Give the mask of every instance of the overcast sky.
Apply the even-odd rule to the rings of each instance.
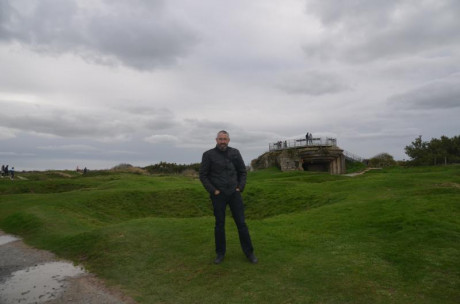
[[[340,148],[366,158],[386,151],[396,159],[407,159],[403,149],[421,134],[424,140],[460,134],[460,0],[272,0],[230,1],[208,0],[0,0],[0,163],[14,166],[17,170],[74,169],[78,166],[104,170],[121,163],[144,166],[162,161],[181,163],[201,162],[202,152],[215,146],[216,132],[225,128],[231,135],[231,146],[239,148],[246,163],[268,150],[268,143],[280,140],[300,138],[309,132],[316,136],[336,137]]]

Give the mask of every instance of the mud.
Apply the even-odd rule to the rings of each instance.
[[[4,282],[0,284],[0,301],[15,303],[39,303],[58,298],[66,288],[69,283],[65,280],[70,277],[75,277],[85,273],[84,269],[74,266],[67,262],[49,262],[13,272]]]
[[[114,288],[107,288],[102,281],[91,274],[85,271],[83,267],[74,265],[70,262],[57,259],[52,253],[35,249],[25,245],[20,239],[14,236],[7,235],[0,231],[0,304],[26,303],[41,303],[56,304],[60,303],[111,304],[131,304],[136,302]]]

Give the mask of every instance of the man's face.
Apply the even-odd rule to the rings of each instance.
[[[221,151],[225,151],[227,149],[230,139],[227,134],[223,133],[219,133],[216,139],[216,142],[218,147]]]

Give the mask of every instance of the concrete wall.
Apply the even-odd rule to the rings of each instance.
[[[316,171],[323,171],[328,172],[331,174],[345,174],[345,157],[343,154],[343,150],[337,147],[309,146],[310,147],[297,148],[293,148],[275,151],[265,153],[251,162],[251,166],[254,170],[267,168],[275,166],[279,168],[283,171],[303,170]]]

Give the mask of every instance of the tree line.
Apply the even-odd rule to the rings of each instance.
[[[405,147],[405,153],[412,159],[408,162],[413,165],[430,165],[447,164],[460,163],[460,136],[455,136],[451,138],[442,135],[440,139],[434,138],[429,141],[423,141],[421,134],[409,145]]]
[[[198,172],[200,167],[200,163],[186,164],[180,164],[164,162],[161,162],[156,164],[150,165],[144,168],[145,170],[151,174],[178,174],[182,173],[187,170],[189,171],[193,171]]]

